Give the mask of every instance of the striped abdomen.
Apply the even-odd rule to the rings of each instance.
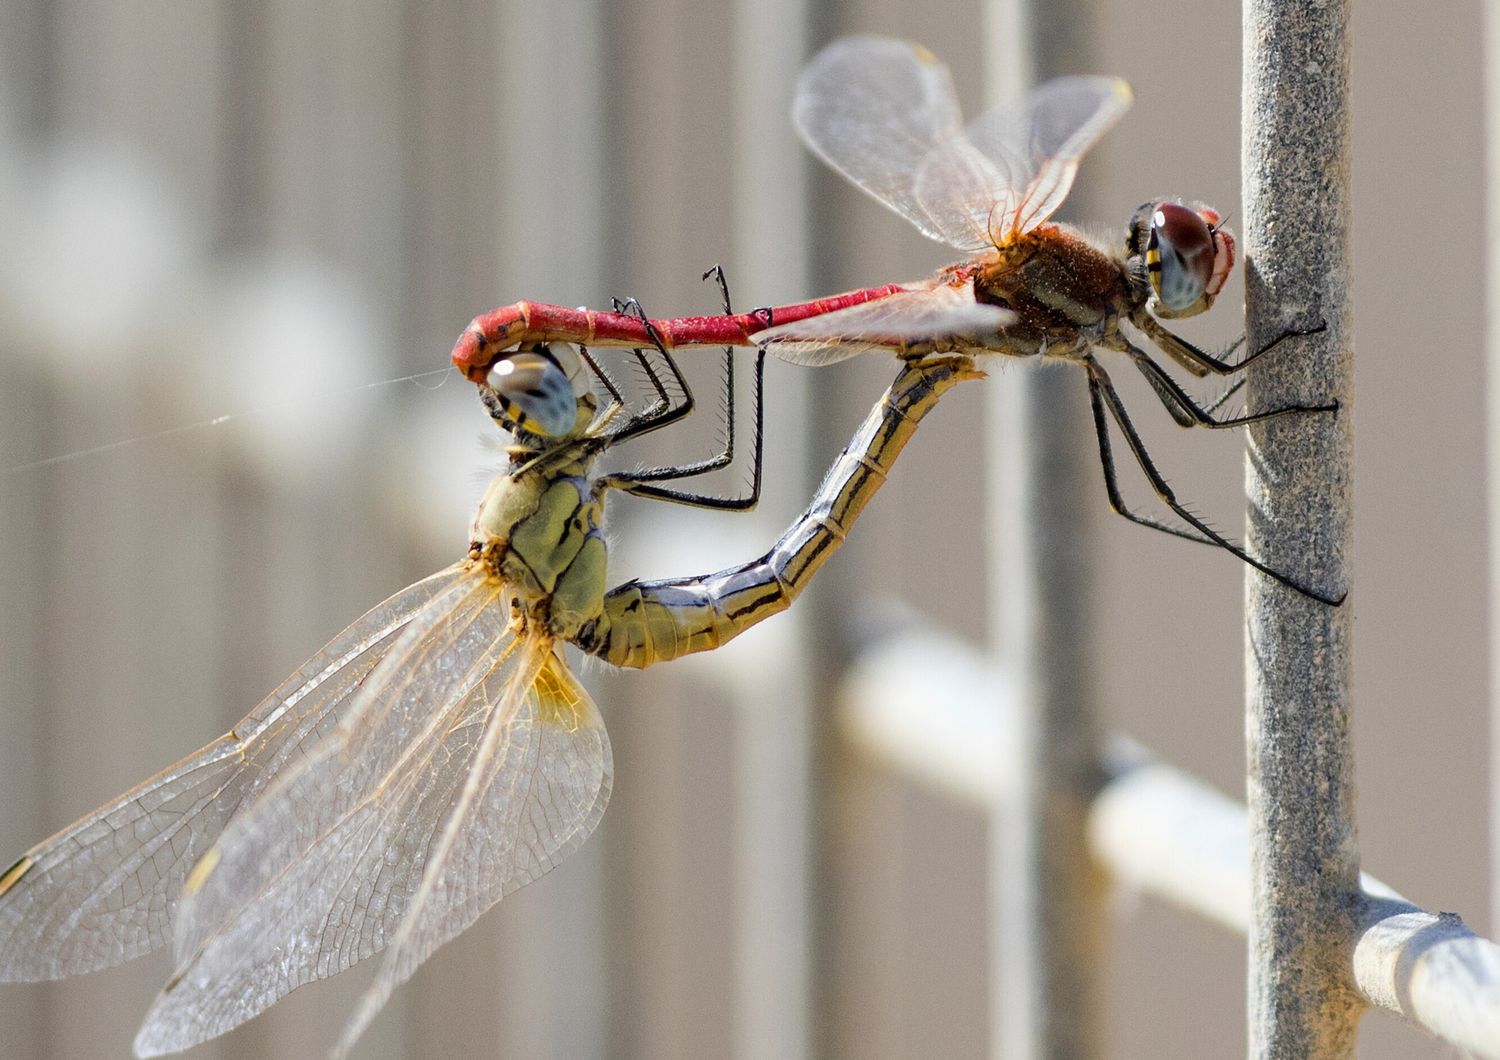
[[[706,576],[624,584],[606,593],[602,617],[583,629],[574,643],[616,665],[640,668],[683,655],[716,648],[763,619],[786,609],[843,541],[866,504],[884,482],[892,464],[923,418],[950,387],[965,379],[981,375],[967,358],[944,358],[906,366],[833,465],[809,507],[766,555],[748,563]]]

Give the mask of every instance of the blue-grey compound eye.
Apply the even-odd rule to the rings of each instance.
[[[490,370],[487,381],[499,399],[502,407],[516,428],[544,437],[561,437],[573,431],[578,419],[578,402],[572,383],[562,369],[550,358],[539,353],[521,352],[501,358]]]
[[[1213,274],[1216,250],[1214,236],[1202,216],[1191,208],[1173,202],[1160,202],[1153,213],[1147,250],[1147,266],[1153,290],[1159,302],[1169,311],[1180,313],[1191,309],[1203,299]]]

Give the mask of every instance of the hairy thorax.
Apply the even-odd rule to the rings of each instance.
[[[1006,331],[1006,349],[999,351],[1020,355],[1045,354],[1064,357],[1081,355],[1091,346],[1107,342],[1132,298],[1132,281],[1123,259],[1100,248],[1070,226],[1048,223],[1016,239],[979,262],[974,279],[976,297],[983,302],[1004,306],[1021,318]]]

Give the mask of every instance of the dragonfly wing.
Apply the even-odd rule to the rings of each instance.
[[[459,934],[501,897],[548,872],[590,835],[603,815],[612,782],[608,739],[596,706],[559,656],[549,651],[538,672],[531,665],[521,665],[501,701],[474,722],[475,751],[440,832],[432,841],[420,884],[383,960],[382,967],[341,1036],[333,1058],[344,1057],[398,986],[441,945]]]
[[[602,814],[611,779],[609,748],[597,710],[552,654],[550,639],[514,636],[504,584],[477,572],[435,599],[409,625],[353,703],[338,732],[234,817],[186,882],[175,933],[180,969],[154,1004],[135,1044],[142,1057],[185,1049],[248,1020],[300,984],[334,974],[401,939],[415,938],[399,948],[408,969],[508,892],[541,875],[582,842]]]
[[[935,288],[900,292],[881,299],[768,329],[751,336],[752,340],[765,345],[781,359],[800,365],[817,367],[841,361],[867,350],[879,349],[906,355],[931,350],[983,349],[1016,320],[1015,313],[1001,307],[976,301],[972,285],[942,285]]]
[[[938,146],[924,161],[914,181],[915,199],[937,227],[957,238],[966,233],[984,246],[1005,242],[1042,224],[1057,210],[1069,192],[1082,156],[1128,109],[1133,98],[1128,84],[1117,78],[1090,76],[1058,78],[1037,87],[1021,103],[997,106],[971,123],[963,132]]]
[[[233,812],[282,768],[333,728],[355,691],[394,642],[399,629],[458,576],[456,566],[406,588],[351,624],[226,734],[32,849],[0,878],[0,982],[54,979],[112,966],[156,949],[170,936],[169,923],[185,876],[218,836]]]
[[[960,132],[961,118],[949,70],[929,52],[913,43],[877,36],[858,36],[841,39],[819,52],[800,75],[793,107],[793,122],[808,147],[834,169],[918,227],[927,236],[947,243],[948,237],[917,203],[913,184],[924,159],[938,144]]]

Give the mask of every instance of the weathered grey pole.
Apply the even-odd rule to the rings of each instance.
[[[1493,4],[1484,4],[1481,10],[1484,34],[1485,156],[1486,283],[1486,359],[1489,544],[1489,632],[1492,646],[1500,629],[1500,11]],[[1489,662],[1490,756],[1491,922],[1500,925],[1500,652],[1491,647]]]
[[[1291,403],[1341,402],[1337,414],[1284,417],[1251,429],[1247,467],[1250,548],[1264,561],[1322,591],[1340,591],[1350,582],[1352,414],[1352,325],[1349,254],[1348,0],[1247,0],[1244,7],[1243,190],[1248,349],[1256,350],[1290,329],[1326,324],[1321,334],[1290,339],[1249,371],[1248,402],[1251,412]],[[1351,974],[1352,947],[1361,907],[1354,807],[1350,677],[1352,600],[1341,607],[1322,605],[1252,572],[1248,578],[1247,721],[1252,906],[1249,939],[1248,1055],[1257,1058],[1352,1058],[1361,1006]]]
[[[993,1055],[1013,1060],[1086,1060],[1100,1054],[1101,1024],[1098,984],[1103,974],[1104,882],[1090,860],[1086,838],[1087,807],[1097,785],[1098,732],[1089,601],[1091,566],[1087,513],[1097,490],[1094,458],[1087,446],[1090,430],[1082,390],[1074,372],[1015,371],[993,384],[993,437],[989,447],[999,466],[987,498],[998,539],[991,566],[997,613],[995,651],[1015,681],[1014,743],[1003,768],[1011,780],[991,844]],[[1019,97],[1032,83],[1060,73],[1093,70],[1087,51],[1094,22],[1087,0],[1045,4],[1014,0],[995,0],[984,38],[991,43],[987,87],[992,101]],[[1082,195],[1076,190],[1067,210],[1077,216]]]

